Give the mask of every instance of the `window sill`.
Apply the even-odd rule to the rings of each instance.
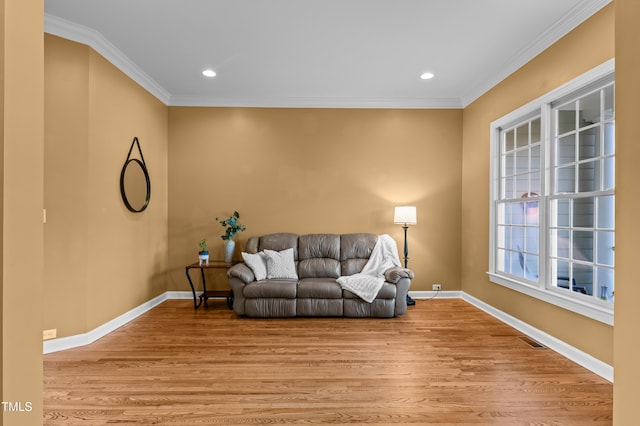
[[[491,282],[504,286],[513,290],[579,314],[597,321],[613,326],[614,324],[614,316],[613,305],[609,306],[601,306],[594,303],[590,303],[557,293],[552,291],[546,290],[513,280],[503,276],[488,272],[487,274]]]

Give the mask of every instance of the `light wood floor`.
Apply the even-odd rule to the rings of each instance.
[[[44,355],[44,425],[102,425],[109,424],[170,425],[235,424],[377,424],[498,425],[612,425],[612,384],[548,349],[532,349],[518,337],[522,334],[459,299],[418,301],[404,317],[393,319],[300,318],[290,319],[257,319],[237,318],[222,301],[212,301],[210,309],[194,311],[191,300],[169,300],[90,346]]]

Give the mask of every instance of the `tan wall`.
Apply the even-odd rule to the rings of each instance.
[[[320,233],[370,232],[377,234],[387,233],[394,237],[402,252],[403,238],[401,226],[393,224],[393,207],[410,203],[418,208],[418,224],[409,228],[410,267],[417,273],[411,290],[431,290],[431,283],[440,282],[445,290],[460,289],[459,257],[460,243],[461,110],[265,109],[221,108],[186,108],[171,107],[169,115],[170,202],[169,206],[170,290],[184,290],[189,288],[184,275],[184,266],[197,260],[198,240],[207,238],[212,257],[221,258],[223,228],[214,221],[216,216],[227,217],[236,209],[248,230],[237,238],[241,247],[249,236],[275,232]],[[223,273],[214,273],[210,279],[218,286],[226,285]]]
[[[640,208],[640,201],[638,197],[638,182],[640,182],[640,169],[637,162],[640,157],[640,144],[638,144],[638,118],[639,114],[640,84],[638,78],[640,74],[640,52],[637,48],[640,44],[640,3],[636,0],[616,0],[616,139],[617,143],[616,174],[616,273],[615,325],[614,344],[615,385],[614,390],[614,425],[621,426],[637,424],[640,417],[640,410],[637,397],[640,378],[638,327],[640,323],[640,311],[637,306],[640,295],[637,267],[638,259],[638,241],[640,241],[640,230],[637,213]]]
[[[611,327],[489,282],[487,276],[489,252],[489,175],[490,123],[495,120],[600,64],[614,57],[614,7],[609,5],[473,103],[464,110],[463,149],[462,246],[462,288],[466,292],[501,310],[510,314],[580,349],[609,364],[613,365],[613,331]],[[618,236],[622,233],[618,225]]]
[[[47,223],[45,227],[45,296],[47,301],[43,324],[44,328],[58,328],[58,338],[87,332],[166,291],[165,273],[167,260],[168,187],[167,132],[168,108],[88,47],[50,35],[45,35],[46,113],[45,203],[47,210]],[[130,213],[120,198],[119,176],[134,136],[138,136],[151,179],[151,199],[148,209],[141,213]]]
[[[42,416],[42,318],[43,230],[42,219],[43,197],[44,115],[43,110],[43,0],[1,0],[0,5],[1,69],[2,132],[0,136],[2,198],[0,214],[3,241],[2,256],[0,260],[2,296],[2,401],[20,403],[24,410],[28,402],[32,404],[32,411],[12,411],[2,409],[2,424],[15,426],[40,424]]]
[[[43,312],[43,329],[57,328],[59,336],[67,336],[87,332],[87,318],[88,242],[89,222],[88,218],[89,174],[88,154],[89,114],[88,108],[89,98],[89,66],[88,61],[89,47],[48,35],[45,38],[45,129],[45,206],[47,210],[47,223],[45,227],[45,270],[44,285],[47,302]]]

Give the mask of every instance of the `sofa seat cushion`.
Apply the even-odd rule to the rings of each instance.
[[[295,299],[297,292],[297,280],[263,280],[250,283],[244,286],[243,291],[244,298],[276,298]]]
[[[385,282],[376,297],[376,299],[395,299],[396,295],[396,286]],[[358,299],[363,300],[359,296],[347,290],[343,290],[343,297],[346,299]]]
[[[252,298],[246,299],[245,306],[245,315],[252,317],[295,317],[297,313],[296,308],[297,302],[295,299],[279,298]]]
[[[342,291],[341,286],[337,283],[335,279],[329,278],[306,278],[299,280],[297,298],[304,298],[327,299],[342,299]]]
[[[390,318],[394,317],[395,301],[391,299],[375,299],[372,303],[368,303],[360,299],[343,299],[343,315],[346,317],[364,318],[368,317],[383,318]]]
[[[343,299],[332,299],[310,298],[300,298],[296,300],[296,316],[319,317],[343,317]]]

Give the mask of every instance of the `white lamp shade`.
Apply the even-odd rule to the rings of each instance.
[[[417,211],[415,206],[396,206],[394,213],[394,224],[417,224]]]

